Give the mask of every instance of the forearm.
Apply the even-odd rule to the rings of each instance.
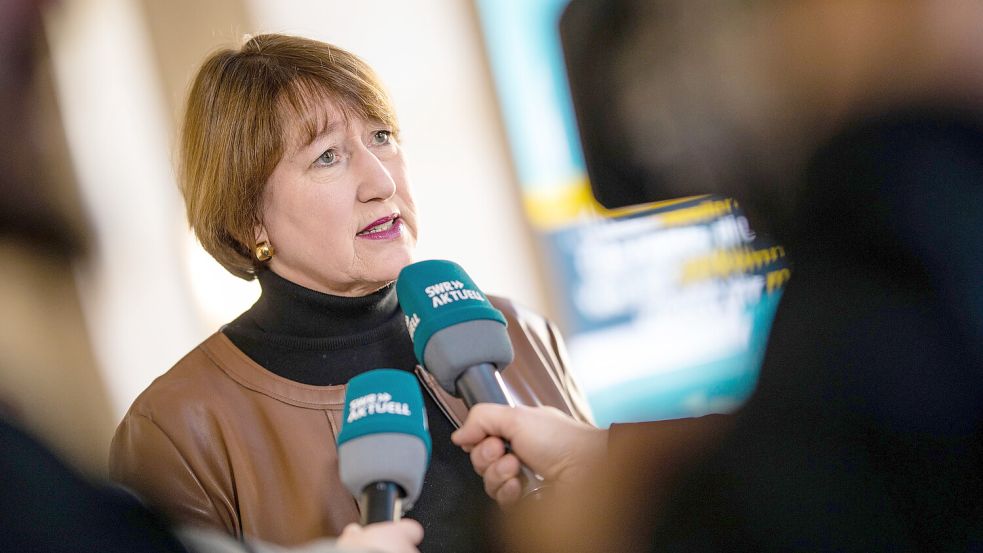
[[[608,432],[608,460],[615,462],[633,457],[640,457],[655,467],[673,467],[712,447],[731,426],[733,417],[729,415],[715,414],[699,417],[648,422],[615,424],[611,426]]]

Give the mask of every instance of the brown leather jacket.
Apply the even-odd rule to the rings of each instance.
[[[179,522],[222,528],[236,537],[247,536],[288,546],[321,537],[338,535],[345,525],[358,520],[358,504],[338,479],[336,439],[341,423],[345,386],[310,386],[281,378],[253,362],[219,331],[211,336],[150,385],[135,401],[117,429],[111,448],[110,469],[113,478],[132,489]],[[503,379],[518,404],[554,406],[583,421],[592,422],[587,404],[568,372],[561,336],[548,321],[503,299],[491,297],[492,303],[505,314],[516,360],[502,372]],[[417,366],[418,380],[456,427],[466,415],[464,403],[444,392],[428,372]]]

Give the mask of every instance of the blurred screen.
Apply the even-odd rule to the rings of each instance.
[[[598,424],[683,417],[735,410],[754,388],[770,324],[789,273],[783,248],[754,233],[736,200],[705,195],[677,198],[660,188],[658,180],[607,153],[620,147],[617,124],[603,109],[603,92],[593,91],[592,103],[575,118],[560,39],[560,20],[568,0],[477,0],[484,35],[527,216],[540,239],[554,304],[558,304],[573,371],[587,395]],[[587,60],[571,59],[570,66],[585,63],[578,71],[591,73],[604,56],[605,45],[590,34]],[[565,34],[576,37],[580,19],[564,17]],[[580,85],[596,86],[589,78]],[[580,140],[587,148],[586,162]]]

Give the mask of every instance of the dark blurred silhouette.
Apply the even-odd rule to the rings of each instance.
[[[578,498],[521,517],[520,526],[544,527],[537,515],[554,520],[554,532],[520,532],[513,549],[532,551],[735,551],[983,551],[983,284],[983,60],[983,3],[967,1],[811,0],[790,1],[630,0],[574,0],[563,17],[561,32],[592,185],[599,200],[611,206],[707,192],[736,198],[747,209],[754,225],[785,245],[795,270],[775,320],[757,390],[730,422],[692,420],[613,427],[609,432],[609,477],[583,482]],[[512,439],[513,451],[522,459],[521,442]]]
[[[0,248],[4,253],[5,336],[20,338],[4,346],[0,397],[7,408],[0,415],[0,542],[4,551],[186,551],[161,520],[127,493],[92,485],[87,478],[69,467],[11,420],[13,416],[45,431],[49,440],[67,439],[58,446],[73,455],[75,462],[96,473],[95,463],[105,459],[106,442],[99,445],[99,421],[111,422],[108,403],[88,350],[70,268],[71,260],[84,253],[85,243],[77,209],[72,209],[71,182],[51,167],[50,153],[63,144],[40,108],[44,103],[43,71],[35,71],[44,48],[39,2],[5,0],[0,8],[0,164]],[[59,362],[75,363],[77,373],[53,366]],[[56,355],[45,354],[41,346],[61,351]],[[66,399],[72,394],[88,396],[77,400]],[[75,387],[76,379],[90,379]],[[32,379],[42,383],[35,385],[26,382]],[[52,396],[45,392],[61,389]]]
[[[0,167],[0,248],[4,261],[0,269],[4,323],[0,357],[0,551],[45,553],[91,551],[103,553],[170,552],[244,553],[342,553],[346,551],[415,551],[423,531],[414,520],[397,524],[346,528],[338,540],[317,540],[298,548],[283,548],[259,542],[242,543],[212,530],[172,527],[164,517],[121,488],[101,484],[96,477],[103,471],[112,425],[107,398],[86,337],[71,265],[84,259],[87,244],[50,83],[42,24],[42,2],[26,0],[0,0]],[[71,461],[71,466],[48,448],[48,443]]]
[[[983,550],[983,254],[983,32],[983,7],[977,2],[827,0],[778,2],[618,0],[599,2],[573,0],[561,27],[593,187],[599,198],[615,203],[649,201],[708,191],[737,198],[751,213],[753,223],[785,245],[795,268],[775,321],[757,391],[734,420],[734,428],[700,455],[667,487],[669,500],[641,526],[653,528],[656,550]]]

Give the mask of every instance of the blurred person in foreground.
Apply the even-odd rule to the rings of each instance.
[[[90,473],[89,458],[61,441],[66,434],[80,434],[79,442],[96,441],[91,424],[62,422],[67,428],[53,429],[38,423],[42,411],[63,410],[81,422],[100,417],[99,396],[90,392],[101,385],[93,368],[71,266],[85,259],[86,244],[70,177],[53,155],[62,144],[52,114],[42,112],[45,79],[41,3],[15,0],[0,3],[0,117],[4,130],[0,137],[0,246],[5,258],[2,267],[5,319],[17,328],[5,327],[0,389],[0,550],[37,553],[91,551],[103,553],[169,552],[228,553],[353,553],[364,552],[412,553],[424,534],[416,521],[347,527],[338,540],[320,540],[292,550],[255,541],[244,544],[220,532],[188,527],[176,529],[161,514],[148,508],[129,493],[99,483]],[[72,452],[72,466],[49,449],[48,443],[62,452]],[[26,428],[41,432],[47,444],[34,437]],[[43,380],[50,383],[32,385],[20,378]],[[96,395],[95,400],[74,395]]]
[[[565,15],[562,27],[573,93],[593,184],[612,196],[654,198],[710,192],[736,197],[761,228],[787,247],[795,271],[780,304],[755,394],[735,415],[593,429],[550,410],[477,406],[452,439],[468,451],[490,494],[505,504],[516,500],[518,458],[557,484],[557,501],[547,505],[521,505],[510,551],[983,551],[983,203],[983,4],[976,2],[830,0],[775,2],[638,1],[574,2]]]
[[[361,59],[335,46],[299,37],[270,34],[249,38],[239,50],[221,50],[207,57],[191,87],[182,133],[180,179],[190,224],[205,249],[236,277],[259,280],[263,293],[255,305],[195,348],[137,398],[118,428],[111,450],[111,474],[179,521],[222,529],[230,534],[289,544],[337,534],[359,517],[357,502],[339,480],[336,441],[342,418],[345,384],[354,376],[377,367],[415,371],[428,394],[424,394],[434,448],[421,495],[410,514],[426,529],[422,551],[475,552],[484,550],[490,538],[485,531],[494,503],[487,498],[465,455],[449,441],[450,432],[467,414],[463,402],[450,396],[417,364],[393,282],[412,258],[417,238],[417,217],[392,104],[374,72]],[[586,423],[591,419],[566,369],[561,339],[550,323],[503,298],[490,299],[505,314],[516,358],[502,375],[519,403],[551,405]]]

